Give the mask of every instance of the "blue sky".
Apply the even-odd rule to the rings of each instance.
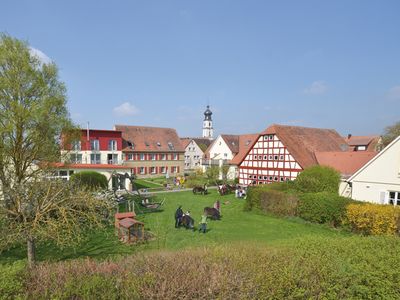
[[[260,132],[272,123],[331,128],[343,134],[380,134],[384,127],[400,120],[400,1],[215,1],[80,1],[2,0],[0,14],[0,31],[27,41],[59,66],[61,80],[65,82],[68,90],[68,105],[73,119],[83,127],[88,120],[92,128],[111,129],[114,124],[148,125],[176,128],[181,136],[201,136],[203,112],[209,101],[213,113],[215,133],[247,133]]]

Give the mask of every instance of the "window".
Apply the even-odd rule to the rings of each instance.
[[[278,155],[275,155],[274,158],[274,160],[278,160]]]
[[[257,160],[257,155],[254,155],[253,158],[255,160]]]
[[[284,178],[282,177],[280,177],[280,181],[283,182],[284,180]]]
[[[111,151],[116,151],[117,149],[117,141],[115,140],[109,140],[108,145],[108,150]]]
[[[71,163],[76,164],[81,164],[82,162],[82,154],[72,154],[71,153],[70,158]]]
[[[260,154],[258,157],[258,160],[262,160],[262,156]]]
[[[389,201],[388,203],[392,205],[400,205],[400,192],[398,192],[390,191],[389,194]]]
[[[141,174],[145,174],[145,168],[143,167],[139,167],[139,173]]]
[[[178,160],[178,154],[173,154],[173,160]]]
[[[278,181],[278,177],[274,177],[274,181]]]
[[[171,173],[177,173],[177,167],[171,167]]]
[[[140,156],[140,160],[145,160],[145,154],[141,153]]]
[[[264,140],[268,140],[268,135],[265,135],[264,138]]]
[[[264,176],[263,179],[266,180],[269,178],[266,176]]]
[[[72,142],[71,146],[72,150],[76,151],[80,151],[81,149],[81,141],[76,141]]]
[[[127,155],[127,160],[131,160],[130,161],[134,160],[134,154],[130,153],[129,153]]]
[[[100,154],[91,154],[90,156],[91,160],[91,164],[101,164],[101,158]]]
[[[107,163],[110,164],[118,164],[118,154],[108,154],[107,157]]]
[[[224,153],[224,158],[227,158],[228,154],[226,153]]]
[[[271,155],[269,155],[268,159],[271,160],[273,160],[273,156]]]
[[[269,180],[272,181],[273,179],[272,175],[271,177],[270,175]]]
[[[161,160],[166,160],[166,154],[161,154]]]
[[[99,140],[92,140],[90,141],[91,149],[91,150],[95,151],[99,151]]]
[[[356,146],[356,149],[354,150],[359,151],[366,151],[366,146]]]
[[[267,160],[267,155],[264,155],[264,160]]]
[[[269,135],[269,140],[273,140],[274,136],[273,135]]]
[[[152,174],[156,174],[156,168],[154,167],[150,167],[150,173]]]
[[[154,154],[150,154],[150,159],[152,160],[156,160],[156,155]]]
[[[134,144],[132,142],[128,141],[127,142],[128,148],[130,149],[134,149]]]
[[[161,167],[160,172],[163,174],[167,173],[166,172],[166,167]]]
[[[170,150],[175,150],[173,144],[170,142],[168,142],[168,146]]]
[[[284,160],[284,155],[280,155],[279,159],[282,160]]]
[[[258,176],[258,179],[261,180],[262,180],[262,176]]]

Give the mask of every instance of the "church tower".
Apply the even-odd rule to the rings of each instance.
[[[207,138],[212,139],[213,137],[213,132],[212,117],[212,113],[210,109],[209,110],[209,105],[207,105],[207,108],[204,114],[205,117],[203,123],[203,138]]]

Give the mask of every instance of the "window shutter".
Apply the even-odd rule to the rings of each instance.
[[[388,192],[384,191],[381,191],[380,194],[380,204],[384,204],[388,203]]]

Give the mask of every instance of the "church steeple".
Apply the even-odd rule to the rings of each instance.
[[[203,138],[207,138],[212,139],[213,137],[213,132],[212,117],[212,113],[208,104],[205,112],[204,113],[203,130]]]

